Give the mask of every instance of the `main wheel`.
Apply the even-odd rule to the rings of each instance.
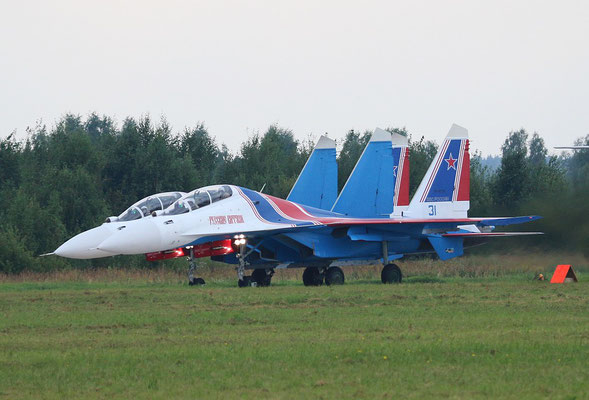
[[[323,283],[323,276],[320,271],[319,268],[315,267],[307,267],[304,272],[303,275],[303,282],[305,286],[321,286]]]
[[[256,282],[257,286],[269,286],[271,282],[272,275],[267,273],[265,269],[255,269],[252,274],[251,276],[252,282]]]
[[[345,281],[344,274],[342,270],[338,267],[330,267],[329,269],[328,267],[325,277],[325,282],[328,286],[335,285],[343,285]]]
[[[383,267],[381,274],[381,279],[382,283],[387,284],[397,283],[401,283],[402,279],[402,273],[400,269],[397,265],[393,264],[388,264]]]
[[[244,276],[243,279],[238,280],[238,287],[246,287],[251,286],[251,276]]]

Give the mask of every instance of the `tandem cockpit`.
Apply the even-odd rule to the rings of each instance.
[[[105,221],[106,223],[113,222],[123,222],[137,220],[151,215],[155,212],[164,210],[171,206],[176,201],[187,194],[184,192],[165,192],[143,198],[131,206],[117,217],[108,217]]]
[[[187,194],[180,199],[177,200],[172,206],[160,213],[159,211],[153,215],[177,215],[187,213],[229,198],[233,195],[233,191],[229,185],[216,185],[197,189]]]

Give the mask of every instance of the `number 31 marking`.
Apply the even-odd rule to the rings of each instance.
[[[436,206],[434,205],[430,205],[428,206],[429,210],[429,214],[427,215],[431,216],[435,216],[436,214]]]

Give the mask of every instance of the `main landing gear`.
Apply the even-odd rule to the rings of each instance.
[[[390,263],[384,266],[381,273],[381,280],[383,284],[401,283],[402,279],[402,273],[399,267],[395,264]]]
[[[344,284],[345,280],[344,274],[340,267],[335,267],[322,268],[314,267],[307,267],[303,274],[303,282],[305,286],[320,286],[324,283],[329,286],[334,285],[340,285]]]
[[[397,265],[388,262],[388,241],[382,241],[382,248],[383,262],[384,266],[381,273],[381,280],[383,284],[401,283],[402,279],[402,274],[400,269]]]
[[[194,253],[193,248],[190,248],[189,265],[188,278],[189,286],[193,286],[198,285],[198,286],[205,285],[205,280],[202,278],[195,278],[194,275],[194,271],[196,270],[197,266],[194,260]]]

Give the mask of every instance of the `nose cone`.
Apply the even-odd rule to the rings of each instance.
[[[112,256],[113,254],[106,252],[97,249],[98,245],[111,235],[113,231],[113,227],[108,224],[104,224],[100,226],[81,233],[70,239],[57,248],[54,252],[56,255],[67,258],[80,259],[88,259]]]
[[[144,219],[127,225],[106,239],[97,246],[99,250],[114,254],[122,254],[127,255],[138,254],[142,254],[161,250],[161,234],[157,225],[148,219]]]

